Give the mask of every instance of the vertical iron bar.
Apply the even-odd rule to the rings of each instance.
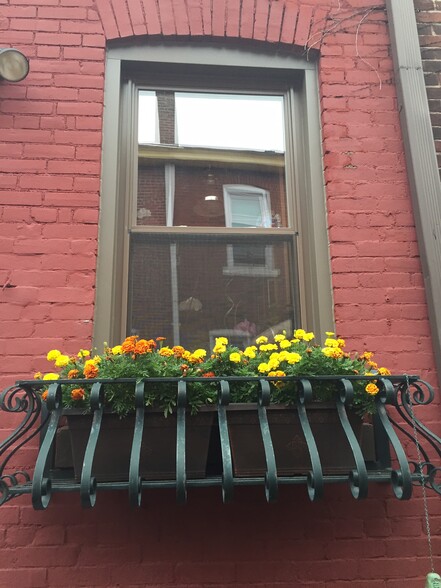
[[[177,501],[180,503],[185,503],[187,498],[186,481],[186,421],[187,385],[185,381],[181,380],[178,383],[177,406],[177,424],[176,447],[176,489]]]
[[[93,462],[97,445],[103,417],[104,405],[104,385],[100,382],[95,382],[92,387],[90,398],[90,403],[93,414],[91,429],[85,452],[81,475],[80,488],[80,495],[81,505],[85,508],[90,508],[94,506],[96,501],[96,479],[92,475]]]
[[[223,502],[227,503],[231,501],[233,496],[233,473],[231,449],[228,430],[227,417],[227,407],[229,403],[230,391],[229,382],[222,380],[220,383],[220,388],[218,400],[218,421],[222,460],[222,490]]]
[[[268,420],[266,409],[270,402],[270,385],[268,381],[264,380],[260,380],[260,384],[258,408],[259,425],[264,448],[266,465],[265,482],[265,488],[266,498],[268,502],[272,502],[276,501],[278,494],[277,472],[275,455]]]
[[[142,487],[140,473],[140,466],[141,448],[143,435],[145,411],[145,381],[136,382],[135,391],[135,405],[136,409],[134,430],[130,461],[129,474],[129,501],[132,506],[141,506]]]

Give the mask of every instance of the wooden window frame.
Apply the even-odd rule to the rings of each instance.
[[[109,46],[107,51],[103,135],[102,172],[96,293],[93,344],[100,347],[104,341],[114,345],[125,336],[125,314],[127,307],[127,291],[123,284],[127,275],[128,241],[132,210],[129,195],[134,194],[134,168],[138,160],[134,145],[134,118],[136,114],[136,85],[132,80],[137,74],[146,75],[150,72],[161,72],[165,66],[180,68],[203,68],[204,78],[222,76],[222,88],[229,83],[231,88],[241,88],[241,77],[244,71],[256,77],[256,92],[261,82],[263,69],[267,80],[284,80],[289,77],[286,90],[290,125],[287,135],[287,150],[292,156],[287,161],[287,192],[295,194],[290,211],[290,229],[278,229],[279,234],[297,232],[298,275],[294,276],[299,296],[299,311],[302,326],[318,333],[334,328],[332,291],[322,159],[317,68],[316,63],[287,52],[269,50],[265,52],[206,43],[190,44],[150,42],[142,46]],[[165,227],[150,227],[151,232],[163,232]],[[258,234],[266,229],[249,229],[250,234]],[[181,231],[180,227],[170,227],[175,232]],[[207,232],[212,233],[217,231],[210,228]],[[128,70],[135,72],[126,76]]]

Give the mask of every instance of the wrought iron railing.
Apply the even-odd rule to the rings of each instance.
[[[211,436],[211,463],[203,473],[191,478],[186,470],[189,459],[188,436],[191,419],[187,405],[187,393],[190,382],[208,382],[201,378],[162,378],[154,381],[176,386],[176,410],[172,422],[174,427],[175,465],[172,475],[151,477],[142,473],[141,465],[143,448],[143,433],[150,428],[151,411],[145,404],[145,389],[153,380],[75,380],[79,384],[91,384],[89,423],[80,463],[80,471],[75,475],[70,467],[60,470],[54,456],[65,414],[61,404],[62,386],[71,382],[63,379],[50,384],[46,401],[41,400],[41,385],[33,381],[19,381],[0,395],[0,412],[3,428],[7,428],[7,413],[21,416],[21,422],[0,445],[0,505],[20,495],[31,494],[34,509],[46,509],[54,492],[78,492],[83,506],[90,507],[95,504],[97,493],[107,490],[127,490],[132,505],[140,505],[143,490],[149,488],[175,488],[178,502],[186,502],[187,489],[195,487],[221,486],[224,502],[233,499],[234,486],[263,485],[268,502],[276,499],[279,485],[306,484],[311,501],[320,499],[326,483],[347,483],[354,498],[361,499],[367,496],[369,483],[390,483],[397,499],[410,499],[414,484],[421,484],[441,495],[441,439],[418,419],[419,407],[430,405],[434,399],[434,392],[430,385],[413,376],[374,377],[380,390],[376,396],[376,413],[373,417],[375,456],[367,457],[348,415],[354,391],[354,383],[372,378],[356,376],[328,377],[284,378],[296,382],[298,397],[294,408],[300,437],[308,458],[308,467],[280,473],[271,417],[271,378],[211,378],[210,383],[218,386],[218,403],[213,407],[214,418]],[[124,476],[109,481],[96,476],[96,455],[107,418],[106,407],[106,387],[117,382],[132,386],[135,399],[135,414],[130,423],[130,445]],[[255,437],[246,442],[262,446],[264,471],[243,476],[236,473],[229,428],[234,408],[230,401],[230,387],[245,380],[258,382],[259,400],[253,407]],[[315,385],[325,382],[336,386],[332,408],[339,432],[343,436],[352,461],[346,470],[325,467],[311,421]],[[35,463],[17,469],[12,466],[23,448],[33,444],[38,449]]]

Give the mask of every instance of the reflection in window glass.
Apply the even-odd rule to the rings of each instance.
[[[284,152],[283,96],[257,96],[195,93],[176,93],[176,143],[181,145],[231,149],[247,149],[257,151],[271,151]]]
[[[156,92],[152,91],[139,91],[138,118],[138,144],[146,144],[159,143],[159,134],[158,113]]]
[[[221,332],[243,337],[240,345],[247,344],[260,334],[277,333],[284,328],[288,331],[293,328],[294,313],[292,271],[295,265],[291,240],[269,237],[243,239],[224,236],[191,235],[182,236],[137,234],[132,238],[129,278],[128,334],[155,336],[166,336],[168,344],[180,344],[190,348],[210,346],[212,334]],[[266,271],[265,248],[270,249],[276,271]],[[229,268],[228,253],[232,249],[237,257],[234,262],[240,265],[235,273],[233,267]]]

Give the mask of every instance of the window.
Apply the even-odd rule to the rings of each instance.
[[[180,344],[191,348],[209,346],[216,335],[225,332],[244,346],[260,334],[274,333],[304,325],[310,328],[331,328],[332,317],[323,190],[309,173],[311,161],[320,162],[318,114],[306,116],[306,96],[312,87],[311,66],[292,57],[287,62],[259,57],[250,61],[245,52],[205,51],[188,47],[178,49],[151,46],[146,62],[135,47],[110,50],[107,76],[102,199],[95,332],[95,340],[117,341],[127,335],[166,336],[169,344]]]

